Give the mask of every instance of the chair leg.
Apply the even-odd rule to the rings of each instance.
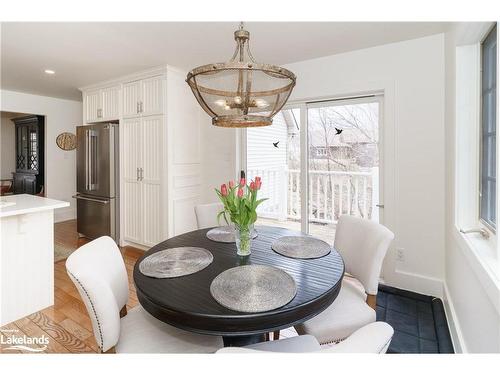
[[[372,309],[376,310],[376,295],[372,295],[369,294],[368,293],[366,302]]]
[[[266,334],[265,332],[265,341],[267,341],[265,342],[270,341],[270,336],[268,331]]]
[[[278,330],[279,331],[274,331],[273,334],[273,340],[279,340],[280,335],[280,331]]]
[[[100,350],[100,353],[103,354],[115,354],[116,352],[116,351],[115,347],[113,347],[108,350],[104,352]]]

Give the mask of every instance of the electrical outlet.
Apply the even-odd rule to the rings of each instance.
[[[404,262],[405,261],[405,257],[404,250],[403,248],[396,248],[396,261],[400,262]]]

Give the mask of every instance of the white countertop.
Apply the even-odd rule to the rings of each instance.
[[[0,196],[0,217],[5,217],[31,213],[70,206],[69,202],[62,201],[26,194],[17,194],[19,195]]]

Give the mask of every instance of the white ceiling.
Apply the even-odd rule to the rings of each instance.
[[[56,97],[80,100],[81,95],[77,88],[168,63],[187,70],[199,65],[229,60],[234,50],[233,32],[239,23],[216,22],[106,23],[2,23],[1,42],[1,88]],[[245,25],[251,34],[251,49],[256,61],[280,65],[388,43],[417,38],[445,31],[449,23],[425,23],[413,22],[399,23],[351,22],[347,23],[277,22],[270,23],[250,22]],[[55,70],[57,74],[50,76],[44,73],[45,68]]]

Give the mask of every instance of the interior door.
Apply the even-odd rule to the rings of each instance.
[[[139,118],[124,120],[121,128],[123,143],[123,181],[124,190],[121,196],[123,203],[124,210],[123,215],[123,239],[138,243],[142,242],[142,185],[140,181],[140,172],[139,167],[142,163],[141,146],[141,140],[142,136],[141,127],[141,122]]]
[[[130,117],[134,117],[139,116],[140,112],[140,108],[139,104],[141,95],[141,81],[133,81],[135,82],[130,82],[123,85],[123,117],[125,118]]]
[[[159,76],[157,77],[153,77],[142,81],[142,95],[140,107],[141,114],[145,116],[154,115],[163,113],[162,107],[163,103],[163,77]]]
[[[163,116],[151,116],[142,118],[141,131],[142,157],[142,169],[140,172],[140,179],[142,184],[143,194],[142,203],[144,220],[142,224],[143,238],[143,244],[150,246],[154,245],[161,241],[165,231],[163,227],[162,215],[161,180],[162,175],[161,169],[164,158],[162,147],[162,132]]]

